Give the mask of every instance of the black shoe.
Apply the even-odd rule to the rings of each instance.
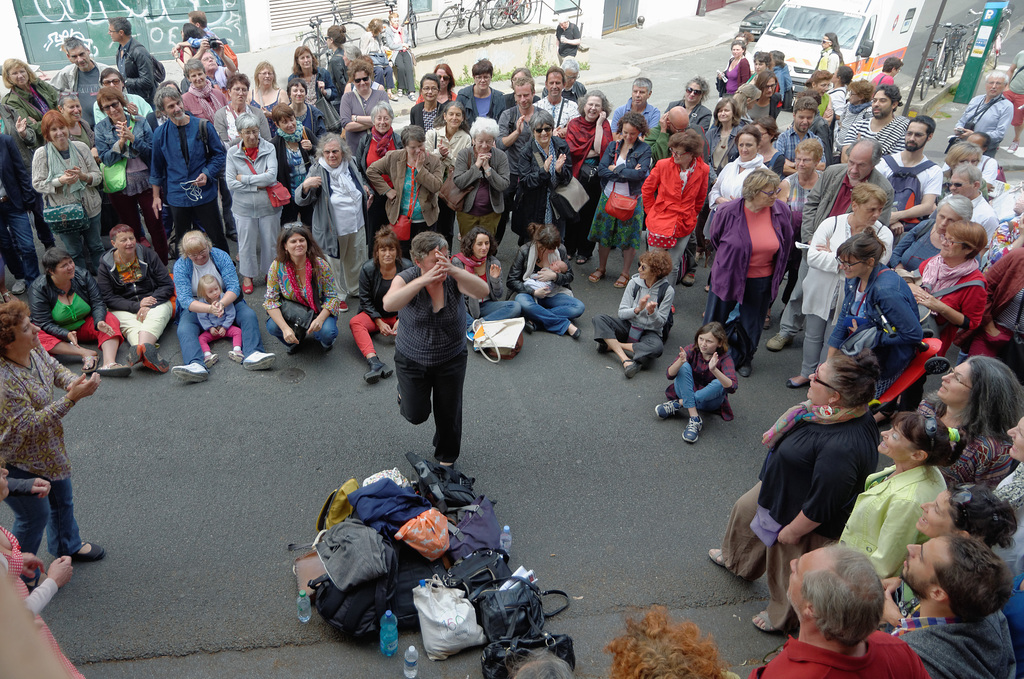
[[[380,379],[389,377],[393,372],[375,356],[367,360],[370,370],[364,374],[364,380],[369,384],[376,384]]]
[[[72,561],[83,562],[94,562],[103,559],[105,555],[105,549],[94,543],[85,543],[87,544],[91,544],[91,550],[86,554],[81,554],[79,551],[71,555]]]
[[[745,378],[750,376],[752,372],[752,368],[750,364],[745,364],[737,369],[737,373],[741,376]]]
[[[238,239],[237,231],[232,230],[225,234],[226,238],[231,241],[237,243]]]
[[[532,334],[536,329],[535,324],[530,320],[525,321],[524,331],[528,334]]]

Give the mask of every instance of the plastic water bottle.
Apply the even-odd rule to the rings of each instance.
[[[417,677],[418,667],[417,669],[418,653],[416,648],[414,645],[410,645],[404,656],[404,676],[408,679],[413,679]]]
[[[499,548],[506,553],[509,553],[512,543],[512,538],[509,525],[505,525],[499,539]]]
[[[299,592],[297,600],[298,618],[301,623],[308,623],[311,617],[311,604],[304,589]]]
[[[381,619],[380,628],[380,650],[382,654],[387,657],[391,657],[397,652],[398,644],[397,619],[389,608]]]

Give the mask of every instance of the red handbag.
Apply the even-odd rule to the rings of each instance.
[[[638,199],[620,194],[613,191],[606,201],[604,209],[607,214],[620,221],[627,221],[633,218]]]
[[[390,225],[399,241],[406,241],[411,239],[411,219],[410,215],[412,214],[417,192],[416,181],[416,172],[415,168],[412,172],[411,184],[413,189],[411,193],[408,211],[409,215],[404,215],[400,214],[396,222]]]
[[[289,190],[280,182],[276,182],[266,188],[272,207],[282,207],[290,203],[291,197]],[[246,162],[252,171],[254,175],[258,174],[250,160],[246,157]]]

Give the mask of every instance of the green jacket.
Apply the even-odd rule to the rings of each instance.
[[[27,119],[29,126],[37,135],[41,135],[40,122],[43,116],[43,112],[39,110],[30,94],[18,88],[12,88],[4,97],[3,102],[13,109],[18,115]],[[56,110],[59,97],[59,92],[47,82],[37,80],[33,85],[36,91],[43,98],[50,110]]]
[[[891,466],[867,477],[864,490],[858,497],[840,539],[841,543],[867,554],[880,579],[897,575],[907,555],[907,544],[922,544],[927,538],[917,530],[916,524],[922,513],[920,504],[933,501],[947,486],[938,467],[925,465],[892,476],[895,467]]]

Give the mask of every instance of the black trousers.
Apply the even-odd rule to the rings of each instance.
[[[747,278],[743,298],[739,306],[739,317],[730,325],[727,321],[736,306],[736,302],[721,300],[713,290],[709,293],[703,320],[704,323],[719,322],[725,326],[729,336],[730,353],[737,368],[750,364],[758,347],[765,317],[771,299],[770,295],[772,282],[772,275],[760,278]]]
[[[400,412],[405,419],[415,425],[425,422],[430,415],[433,406],[435,429],[433,440],[435,460],[445,463],[454,463],[460,455],[462,432],[463,388],[467,366],[468,351],[464,350],[453,358],[437,366],[426,366],[405,356],[397,348],[395,354],[396,374],[398,382]]]
[[[210,238],[214,247],[229,253],[228,245],[224,232],[217,200],[215,199],[207,203],[182,207],[171,206],[171,212],[174,223],[175,239],[180,246],[182,236],[193,227],[193,221],[200,225]]]

